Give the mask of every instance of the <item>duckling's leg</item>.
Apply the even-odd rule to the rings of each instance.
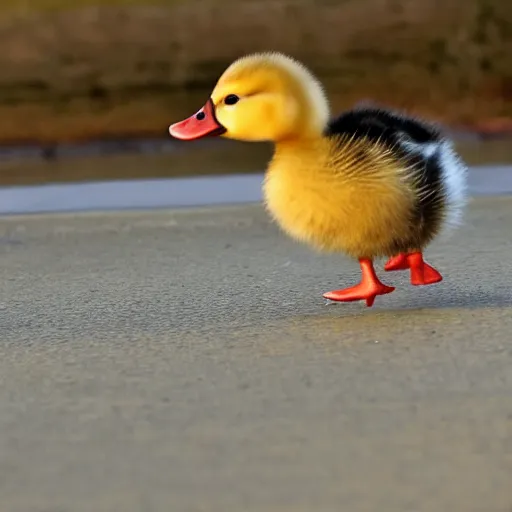
[[[442,281],[442,275],[434,268],[424,261],[422,253],[420,251],[416,251],[406,254],[403,253],[389,259],[383,268],[387,271],[393,271],[410,269],[411,273],[411,284],[418,286],[433,284]]]
[[[360,259],[359,262],[361,267],[362,277],[361,282],[357,285],[346,289],[327,292],[323,296],[329,300],[347,302],[361,300],[365,300],[368,307],[372,306],[377,295],[382,295],[391,293],[395,288],[383,284],[378,278],[374,269],[372,260],[368,259]]]
[[[407,262],[411,272],[410,275],[410,283],[417,286],[422,285],[427,285],[436,283],[442,281],[442,275],[434,268],[425,262],[421,252],[414,252],[407,255]]]

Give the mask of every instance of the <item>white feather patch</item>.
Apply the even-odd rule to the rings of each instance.
[[[429,158],[433,156],[440,147],[440,142],[421,143],[417,143],[409,140],[404,140],[400,142],[400,143],[404,149],[408,150],[407,151],[419,153],[425,158]]]
[[[443,140],[439,142],[421,143],[417,143],[409,140],[405,140],[400,143],[404,149],[421,154],[421,156],[427,159],[438,153],[441,168],[442,180],[446,196],[446,206],[447,214],[445,223],[447,228],[456,227],[461,224],[463,210],[467,202],[467,178],[468,168],[455,152],[451,142],[447,140]]]
[[[439,153],[444,186],[447,197],[447,215],[446,224],[450,227],[455,227],[461,224],[463,210],[468,202],[467,187],[467,182],[468,168],[459,156],[455,152],[450,141],[444,141],[440,144]]]

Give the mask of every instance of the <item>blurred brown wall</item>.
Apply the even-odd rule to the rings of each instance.
[[[287,0],[200,0],[182,2],[170,7],[98,7],[51,12],[30,11],[19,14],[3,14],[0,20],[0,140],[59,139],[121,134],[160,133],[166,123],[200,105],[182,100],[184,90],[200,98],[206,95],[220,73],[231,60],[247,52],[272,49],[286,52],[306,62],[325,82],[335,108],[344,108],[356,101],[368,98],[395,104],[451,122],[474,122],[487,117],[512,116],[512,0],[341,0],[337,1]]]

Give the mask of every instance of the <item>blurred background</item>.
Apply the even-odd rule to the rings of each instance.
[[[169,139],[167,125],[191,114],[203,105],[217,78],[231,61],[246,53],[261,50],[281,50],[301,60],[313,70],[325,84],[335,112],[368,100],[402,108],[445,124],[455,137],[460,150],[470,163],[510,162],[512,151],[512,1],[503,0],[1,0],[0,11],[0,185],[164,177],[210,174],[261,172],[272,148],[264,144],[247,144],[213,140],[182,144]]]

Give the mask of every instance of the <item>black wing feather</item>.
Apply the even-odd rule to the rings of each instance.
[[[445,201],[444,188],[442,178],[442,164],[438,150],[427,156],[421,149],[421,144],[440,144],[444,140],[440,130],[434,126],[396,112],[377,107],[361,107],[346,112],[337,117],[330,120],[325,130],[325,136],[330,137],[342,136],[351,137],[365,137],[373,142],[379,142],[392,150],[411,170],[414,182],[419,189],[415,210],[412,221],[414,228],[409,241],[397,241],[397,252],[423,245],[427,241],[431,239],[437,231],[443,215],[443,208]],[[407,146],[404,142],[410,142],[420,145],[415,149]]]
[[[375,107],[371,108],[366,107],[353,109],[344,113],[337,117],[330,120],[325,131],[326,136],[344,135],[349,136],[364,136],[373,141],[381,140],[380,142],[390,146],[394,146],[401,141],[408,140],[420,144],[442,142],[441,132],[434,126],[387,109]]]

